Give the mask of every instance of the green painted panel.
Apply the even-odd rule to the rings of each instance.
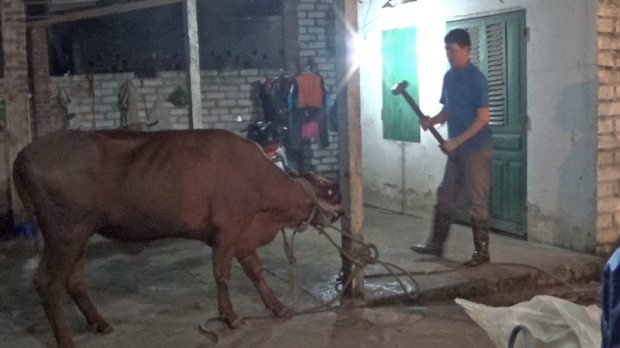
[[[508,220],[515,221],[519,221],[523,212],[522,201],[522,194],[525,190],[522,184],[522,177],[524,174],[522,168],[524,167],[520,161],[509,161],[507,166],[508,180],[508,197],[507,202],[508,204],[507,215]]]
[[[491,181],[490,206],[490,212],[491,216],[503,218],[505,214],[504,213],[504,169],[504,162],[500,160],[492,160]]]
[[[521,148],[521,142],[522,136],[519,134],[494,134],[492,135],[494,147],[495,149],[520,150]]]
[[[418,63],[417,56],[417,27],[403,28],[383,31],[381,48],[382,58],[382,96],[383,102],[382,109],[383,135],[384,139],[413,142],[420,142],[420,127],[418,118],[402,96],[394,96],[391,91],[394,85],[405,80],[409,82],[408,92],[414,100],[419,101]]]

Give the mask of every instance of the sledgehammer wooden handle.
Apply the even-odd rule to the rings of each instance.
[[[417,104],[409,94],[406,90],[408,83],[407,81],[403,81],[392,88],[392,93],[395,95],[402,95],[420,119],[424,119],[426,116],[422,112]],[[432,125],[428,129],[440,144],[443,145],[445,141],[441,135],[437,131]]]

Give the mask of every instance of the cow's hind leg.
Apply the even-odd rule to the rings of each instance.
[[[257,289],[266,308],[271,310],[276,315],[280,317],[290,316],[291,312],[290,309],[280,302],[269,287],[265,281],[264,272],[260,258],[256,250],[254,250],[251,254],[243,258],[238,259],[244,270],[246,275],[252,280]]]
[[[77,228],[66,229],[59,226],[50,227],[42,226],[43,231],[47,233],[43,256],[34,277],[33,282],[40,298],[49,322],[52,328],[59,348],[73,348],[74,345],[65,307],[63,303],[64,294],[69,279],[84,248],[89,236],[84,231]]]
[[[233,256],[227,248],[215,247],[212,254],[214,274],[217,287],[218,303],[218,308],[220,316],[229,327],[236,329],[245,326],[245,322],[234,312],[228,289]]]
[[[67,291],[85,317],[89,326],[93,327],[97,331],[105,334],[113,332],[114,328],[102,317],[92,302],[87,292],[87,286],[85,280],[84,266],[85,262],[84,254],[82,253],[67,283]]]

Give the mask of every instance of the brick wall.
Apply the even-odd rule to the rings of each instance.
[[[127,79],[131,79],[140,97],[137,105],[141,119],[146,120],[147,112],[158,97],[164,102],[177,86],[186,86],[185,72],[161,72],[158,78],[138,79],[131,73],[94,75],[93,81],[94,97],[89,94],[90,87],[87,76],[52,77],[52,90],[55,97],[61,88],[65,88],[73,102],[69,111],[76,114],[76,118],[70,122],[72,128],[80,126],[84,129],[118,128],[120,124],[120,112],[118,106],[118,91]],[[221,128],[235,130],[241,129],[245,126],[233,120],[239,115],[246,121],[262,117],[262,107],[252,84],[266,75],[275,76],[276,71],[237,70],[228,72],[206,71],[201,72],[202,110],[203,128]],[[178,108],[169,103],[162,103],[175,129],[189,129],[187,108]],[[95,115],[93,124],[93,99],[95,107]]]
[[[137,79],[131,74],[116,74],[94,75],[94,95],[95,113],[93,121],[93,97],[88,95],[89,87],[86,76],[54,77],[51,83],[52,103],[55,104],[59,86],[67,88],[74,102],[71,112],[75,112],[77,116],[72,125],[81,125],[83,129],[102,128],[117,128],[120,123],[120,113],[118,109],[116,93],[127,78],[131,78],[144,98],[138,105],[140,116],[145,120],[147,111],[158,96],[164,101],[177,84],[185,86],[185,73],[165,72],[155,79]],[[244,70],[227,72],[203,71],[201,80],[203,95],[202,115],[204,128],[222,128],[236,130],[245,126],[232,120],[239,114],[246,120],[263,117],[260,102],[253,96],[251,83],[266,75],[276,76],[278,72],[272,71]],[[334,41],[335,37],[335,13],[332,6],[332,0],[297,0],[299,59],[303,64],[308,58],[312,58],[324,80],[326,90],[334,101],[337,88]],[[338,173],[337,132],[329,132],[330,147],[321,150],[316,141],[304,143],[305,170],[312,169],[332,176]],[[180,129],[188,128],[187,110],[176,108],[165,102],[167,111],[175,128]]]
[[[332,4],[333,0],[298,0],[299,50],[299,59],[303,64],[307,58],[312,58],[317,65],[319,73],[323,76],[326,88],[328,92],[334,94],[336,91],[336,81],[335,58],[334,40],[335,16]]]
[[[335,59],[335,13],[332,5],[334,0],[298,0],[299,56],[300,63],[305,64],[308,58],[312,58],[317,67],[318,71],[324,79],[325,88],[334,101],[336,99],[337,87]],[[330,131],[330,146],[325,149],[319,149],[318,143],[305,143],[305,164],[310,164],[311,168],[331,176],[337,175],[339,170],[337,148],[337,133]]]
[[[3,38],[2,45],[4,56],[4,88],[5,108],[8,137],[7,143],[8,173],[10,173],[13,161],[17,156],[18,152],[30,142],[31,138],[30,108],[28,99],[29,91],[25,10],[23,0],[1,0],[2,27],[1,34]],[[26,219],[27,215],[18,197],[13,196],[12,202],[13,216],[16,223],[20,223]]]
[[[599,85],[598,96],[598,183],[597,192],[598,196],[597,243],[597,253],[602,256],[607,256],[615,250],[620,241],[620,57],[617,52],[620,47],[620,2],[613,0],[599,0],[597,24],[598,28],[598,81]]]
[[[94,75],[93,80],[94,97],[90,95],[90,85],[87,76],[74,76],[52,77],[50,89],[53,96],[53,108],[57,108],[57,96],[61,88],[65,88],[72,102],[69,112],[77,115],[71,122],[71,128],[94,129],[103,129],[118,128],[120,124],[120,112],[118,108],[118,91],[128,78],[131,79],[141,99],[137,104],[140,117],[145,121],[147,112],[158,97],[164,102],[177,85],[186,86],[185,73],[175,72],[161,72],[158,78],[138,79],[132,74],[110,74]],[[225,72],[211,71],[201,71],[203,128],[221,128],[235,131],[244,128],[246,124],[233,121],[238,115],[246,121],[262,118],[262,110],[255,83],[265,76],[277,76],[278,72],[274,70],[234,70]],[[310,169],[319,171],[325,175],[331,175],[338,170],[337,164],[336,135],[330,134],[330,148],[320,150],[317,144],[308,143],[305,155],[307,159],[305,162],[311,165]],[[175,129],[188,129],[188,108],[178,108],[169,103],[162,103]],[[93,99],[95,110],[93,119]]]

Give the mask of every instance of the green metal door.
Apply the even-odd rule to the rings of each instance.
[[[394,85],[406,79],[409,83],[408,92],[415,100],[419,100],[418,66],[417,57],[417,27],[403,28],[383,31],[381,47],[382,59],[382,97],[383,101],[382,108],[383,134],[384,139],[413,142],[420,142],[420,127],[418,118],[411,110],[405,99],[399,96],[395,97],[390,90]]]
[[[448,22],[448,29],[463,28],[469,32],[472,40],[471,62],[480,68],[489,81],[490,112],[491,118],[490,123],[494,145],[492,168],[490,202],[491,226],[496,229],[525,238],[527,232],[526,215],[526,193],[527,189],[526,172],[527,155],[526,110],[526,63],[525,40],[525,11],[518,11],[505,14],[467,20]],[[461,220],[465,218],[461,212]]]

